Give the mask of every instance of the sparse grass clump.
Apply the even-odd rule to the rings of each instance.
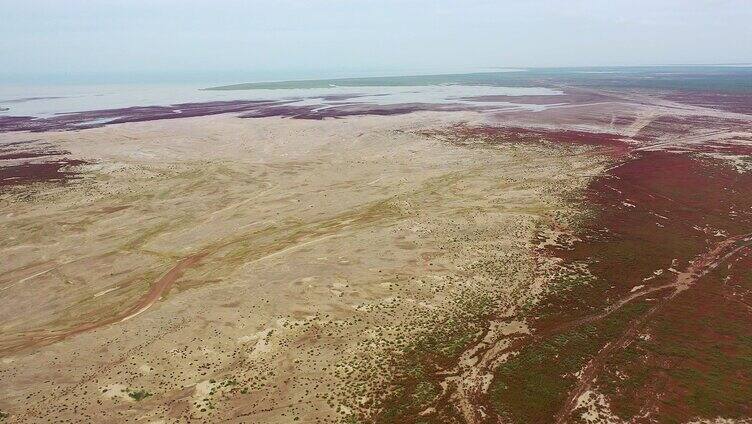
[[[153,396],[153,394],[144,389],[140,389],[136,390],[128,390],[127,392],[129,397],[138,402],[139,402],[151,396]]]
[[[493,298],[488,293],[479,293],[469,290],[462,293],[455,301],[451,312],[441,320],[436,320],[426,330],[409,341],[402,351],[402,355],[395,358],[392,365],[397,372],[397,378],[392,383],[391,393],[379,402],[380,410],[372,420],[376,422],[408,422],[434,403],[441,393],[437,372],[449,369],[456,365],[460,355],[481,336],[497,306]],[[451,416],[455,411],[438,411],[436,418],[443,422],[453,422]]]

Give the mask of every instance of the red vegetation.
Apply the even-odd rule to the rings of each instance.
[[[47,144],[41,144],[33,141],[9,143],[0,146],[0,187],[28,184],[28,183],[49,181],[54,182],[63,182],[76,176],[75,172],[70,168],[87,163],[85,161],[70,159],[65,157],[69,152],[56,149]]]
[[[695,92],[688,91],[684,92],[675,92],[663,97],[668,100],[691,105],[705,107],[743,114],[752,114],[752,94],[745,92],[734,93],[712,92]]]
[[[490,144],[501,143],[548,143],[574,145],[584,145],[598,148],[592,154],[603,154],[618,158],[622,157],[629,152],[629,145],[618,135],[607,133],[597,133],[569,130],[551,130],[538,128],[534,129],[518,127],[493,127],[489,126],[471,127],[460,125],[453,128],[450,132],[451,137],[461,140],[472,139],[481,139]]]
[[[555,294],[542,305],[536,327],[541,331],[594,314],[629,296],[633,289],[658,303],[643,315],[635,318],[619,339],[621,348],[647,344],[636,336],[641,329],[647,334],[654,329],[650,344],[654,349],[671,351],[679,341],[687,345],[705,344],[688,353],[691,358],[678,361],[651,353],[640,352],[640,359],[624,357],[622,351],[605,350],[592,353],[593,375],[580,377],[590,379],[581,382],[582,389],[595,385],[594,380],[604,381],[600,390],[610,395],[614,408],[626,418],[645,411],[642,405],[649,398],[654,404],[651,413],[663,420],[685,420],[697,416],[714,417],[749,413],[750,392],[734,393],[733,386],[752,382],[752,375],[740,365],[725,369],[715,369],[719,361],[734,361],[735,352],[749,352],[749,340],[742,335],[724,338],[725,352],[707,353],[707,346],[717,335],[702,322],[703,315],[712,314],[714,322],[730,327],[749,327],[751,312],[729,302],[722,297],[723,282],[711,276],[687,279],[693,284],[675,300],[670,297],[679,289],[671,284],[679,278],[675,274],[693,266],[720,242],[752,233],[752,173],[739,173],[716,161],[698,159],[688,154],[655,151],[632,154],[606,175],[592,181],[585,196],[586,205],[595,212],[593,219],[586,222],[573,249],[557,249],[550,252],[570,263],[586,263],[595,280],[592,284]],[[734,400],[721,408],[696,404],[700,392],[712,404],[727,399]],[[718,387],[712,388],[702,381],[713,380]],[[633,381],[622,381],[625,375],[637,378]],[[723,262],[724,257],[702,259]],[[581,391],[569,395],[574,399]]]
[[[406,114],[418,111],[456,111],[489,109],[487,107],[458,104],[413,103],[382,105],[366,103],[349,103],[340,101],[354,96],[343,96],[334,97],[326,96],[321,98],[337,103],[306,105],[296,105],[290,104],[302,99],[279,101],[222,101],[195,103],[185,103],[166,106],[142,106],[114,109],[107,109],[63,114],[45,118],[26,116],[0,116],[0,133],[22,131],[37,132],[74,130],[101,127],[113,124],[194,117],[230,113],[241,113],[241,118],[255,118],[276,116],[297,119],[308,119],[319,120],[327,118],[368,115],[379,115],[384,116]]]
[[[478,102],[506,102],[518,104],[553,105],[554,104],[581,104],[614,100],[614,97],[608,96],[603,94],[591,92],[575,92],[559,95],[521,95],[517,96],[511,95],[491,95],[464,97],[463,100]]]
[[[557,256],[574,274],[554,282],[554,287],[529,313],[533,336],[519,344],[519,354],[501,368],[491,388],[493,413],[508,420],[530,422],[538,420],[564,422],[575,421],[577,398],[589,388],[607,395],[613,412],[627,420],[648,412],[660,422],[680,421],[695,417],[740,416],[751,413],[752,391],[738,387],[752,387],[748,355],[752,353],[752,305],[752,273],[742,264],[748,264],[752,229],[752,173],[740,173],[719,160],[705,159],[695,153],[714,153],[725,146],[717,143],[694,145],[692,152],[640,151],[615,135],[520,128],[456,128],[456,139],[481,139],[491,143],[539,142],[596,146],[596,153],[609,155],[616,164],[603,175],[592,179],[580,200],[588,215],[576,232],[577,241],[566,247],[550,247],[543,254]],[[686,124],[687,135],[704,120],[665,119],[657,124],[676,129],[676,124]],[[589,274],[580,274],[576,264],[586,264]],[[657,131],[648,138],[654,140],[661,135]],[[731,145],[739,153],[745,146]],[[640,337],[649,333],[649,341]],[[706,328],[711,321],[716,328]]]

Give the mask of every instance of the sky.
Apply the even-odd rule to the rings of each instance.
[[[0,0],[0,80],[22,80],[114,78],[123,77],[205,79],[227,82],[322,77],[482,71],[502,67],[616,66],[623,65],[752,63],[752,0],[309,0]]]

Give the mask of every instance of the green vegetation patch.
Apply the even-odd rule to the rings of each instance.
[[[127,391],[128,396],[134,400],[139,402],[153,395],[153,394],[144,389],[139,389],[135,390],[131,389]]]
[[[393,359],[393,367],[398,370],[396,379],[392,382],[389,394],[379,401],[378,413],[368,418],[368,422],[387,423],[444,423],[459,422],[457,412],[451,408],[440,409],[441,405],[434,405],[441,394],[440,379],[436,374],[441,371],[450,369],[456,365],[460,355],[481,337],[488,324],[491,314],[498,308],[490,295],[483,293],[475,293],[467,291],[455,301],[452,313],[443,320],[437,320],[429,331],[423,332],[407,344],[400,354]],[[431,406],[439,407],[437,412],[429,417],[420,417],[420,412]]]
[[[550,422],[565,401],[567,395],[577,380],[575,376],[604,345],[622,335],[629,323],[648,309],[648,304],[641,302],[625,306],[597,323],[585,324],[565,332],[548,336],[523,348],[519,353],[500,366],[496,371],[489,392],[492,406],[497,413],[506,420],[517,423]]]

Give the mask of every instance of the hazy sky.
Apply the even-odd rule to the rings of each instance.
[[[479,70],[491,67],[613,65],[752,62],[752,0],[273,0],[265,1],[213,0],[0,0],[0,77],[44,75],[187,73],[253,73],[260,75],[431,72]]]

